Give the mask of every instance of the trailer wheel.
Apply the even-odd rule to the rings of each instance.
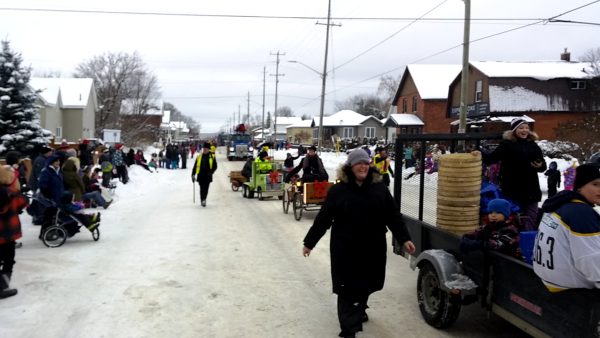
[[[239,189],[239,182],[235,181],[233,182],[231,182],[231,187],[232,191],[238,191]]]
[[[460,312],[461,304],[459,296],[452,295],[440,288],[440,279],[435,269],[432,264],[428,263],[420,268],[418,276],[417,287],[417,294],[419,307],[423,318],[430,325],[439,329],[450,327],[457,319]]]

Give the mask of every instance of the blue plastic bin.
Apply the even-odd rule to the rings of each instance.
[[[537,231],[525,231],[520,233],[520,239],[519,243],[522,254],[526,263],[531,265],[532,263],[534,244],[537,233]]]

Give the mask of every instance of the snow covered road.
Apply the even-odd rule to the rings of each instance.
[[[230,170],[240,170],[244,162],[229,162],[219,153],[219,169],[210,188],[207,208],[192,203],[191,170],[163,170],[153,175],[137,167],[131,170],[132,183],[118,187],[113,205],[107,210],[102,210],[101,241],[93,242],[90,234],[84,229],[59,248],[46,248],[37,238],[39,227],[31,225],[31,218],[23,213],[24,247],[17,250],[13,286],[20,290],[17,296],[0,301],[0,337],[337,337],[336,297],[331,293],[328,236],[321,241],[308,259],[301,256],[302,240],[314,217],[315,212],[305,212],[300,223],[283,211],[279,200],[249,200],[232,191],[227,175]],[[421,318],[416,300],[416,273],[410,269],[406,260],[393,254],[390,247],[385,289],[371,296],[368,312],[370,319],[358,337],[514,337],[525,336],[517,329],[495,317],[489,318],[474,305],[465,308],[454,327],[446,331],[438,331],[428,326]]]

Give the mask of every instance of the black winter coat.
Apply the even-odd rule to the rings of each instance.
[[[489,154],[483,153],[483,163],[490,164],[501,162],[500,171],[500,185],[502,193],[508,198],[521,205],[524,205],[541,201],[542,193],[539,185],[538,172],[544,172],[547,167],[541,150],[534,140],[538,137],[533,133],[526,139],[515,139],[517,138],[509,131],[504,133],[504,138],[496,149]],[[542,166],[536,169],[530,164],[535,161],[542,161]]]
[[[388,227],[396,239],[401,243],[408,241],[410,237],[397,206],[387,187],[382,183],[373,181],[373,177],[380,181],[380,176],[374,173],[372,168],[367,179],[361,187],[356,184],[351,172],[338,170],[338,176],[343,183],[336,184],[329,190],[325,201],[312,226],[304,239],[304,245],[312,249],[331,226],[330,246],[333,292],[339,295],[349,296],[358,295],[368,295],[383,288],[385,277],[387,247],[386,242],[386,235]]]

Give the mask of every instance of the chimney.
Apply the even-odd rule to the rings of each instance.
[[[567,52],[567,48],[564,48],[564,52],[562,54],[561,52],[560,58],[563,62],[564,61],[570,62],[570,52]]]

